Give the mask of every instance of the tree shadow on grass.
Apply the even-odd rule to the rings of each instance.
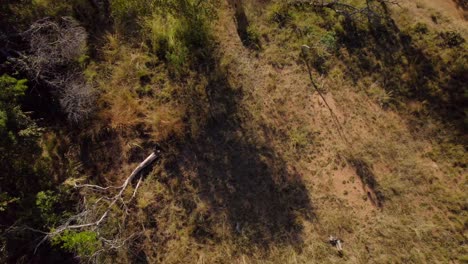
[[[464,94],[464,89],[468,80],[468,68],[463,63],[466,59],[466,51],[463,55],[463,39],[455,39],[458,35],[452,32],[444,32],[430,40],[441,49],[449,50],[453,54],[460,54],[449,63],[445,63],[438,54],[432,54],[418,46],[417,38],[431,38],[428,34],[428,29],[422,25],[414,27],[413,31],[402,31],[387,12],[384,17],[374,24],[370,23],[368,28],[364,30],[357,25],[355,21],[347,20],[343,22],[344,32],[338,35],[340,44],[344,46],[351,56],[342,57],[349,66],[349,76],[356,82],[367,76],[371,76],[395,97],[406,100],[413,100],[427,104],[429,115],[448,124],[461,134],[466,130],[466,112],[467,98]]]
[[[257,37],[250,30],[250,23],[245,10],[243,2],[234,0],[227,1],[231,7],[234,11],[234,18],[236,23],[236,27],[238,35],[244,46],[251,49],[257,50],[261,49],[261,45]]]
[[[468,10],[468,1],[466,0],[453,0],[453,2],[455,2],[458,8],[463,10],[466,11]]]
[[[210,207],[208,212],[195,217],[192,235],[200,242],[219,241],[229,239],[244,246],[248,252],[251,244],[264,249],[279,244],[300,247],[302,240],[301,236],[303,227],[300,219],[309,220],[314,219],[314,210],[307,190],[298,173],[288,168],[287,162],[266,143],[259,142],[254,131],[248,128],[249,113],[239,104],[243,97],[242,88],[230,87],[226,72],[218,66],[217,60],[212,60],[210,69],[202,74],[208,77],[206,92],[208,96],[209,114],[202,116],[200,123],[204,124],[196,135],[193,134],[184,139],[166,160],[166,169],[181,184],[171,189],[182,190],[179,196],[183,196],[187,185],[196,190],[196,196]],[[182,202],[189,213],[195,211],[196,204],[192,201]],[[167,182],[175,179],[160,179]],[[220,232],[218,226],[224,226]]]
[[[453,0],[457,6],[458,10],[463,12],[463,18],[466,20],[468,20],[468,0]]]

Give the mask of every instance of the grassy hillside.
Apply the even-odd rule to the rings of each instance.
[[[232,0],[110,1],[40,1],[6,1],[0,4],[0,132],[6,139],[1,142],[0,203],[0,260],[9,263],[66,263],[70,262],[125,263],[461,263],[467,262],[467,185],[468,67],[466,5],[463,1],[338,1],[336,5],[320,6],[321,1]],[[123,190],[121,199],[112,205],[115,189],[76,188],[79,183],[118,187],[155,148],[158,158]],[[94,222],[104,213],[107,217],[99,224],[55,233],[70,219],[70,225]],[[342,255],[327,241],[330,234],[344,240]]]

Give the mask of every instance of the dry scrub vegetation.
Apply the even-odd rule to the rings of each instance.
[[[31,78],[30,91],[21,107],[35,112],[32,116],[44,131],[38,144],[42,150],[32,171],[45,178],[29,196],[22,194],[14,202],[6,189],[0,188],[0,225],[15,227],[2,230],[0,260],[11,263],[43,262],[156,263],[461,263],[467,262],[467,104],[468,62],[466,21],[418,1],[333,1],[344,5],[324,6],[323,1],[237,0],[74,1],[59,5],[53,0],[42,0],[29,3],[8,3],[8,16],[16,15],[22,18],[15,30],[30,34],[1,38],[2,70]],[[29,47],[34,18],[50,17],[40,23],[60,23],[74,17],[88,36],[85,47],[64,66],[45,63],[53,68],[54,78],[76,73],[74,81],[51,85],[47,69],[31,70],[29,59],[42,56]],[[132,184],[122,195],[127,206],[112,206],[107,219],[98,226],[62,232],[53,236],[33,253],[44,232],[53,232],[71,216],[111,195],[111,189],[98,192],[73,188],[77,182],[117,187],[154,148],[162,150],[156,162],[141,174],[141,185]],[[77,104],[72,101],[64,105],[63,98],[74,98],[77,82],[92,90],[84,116],[75,119],[66,109]],[[344,240],[344,251],[341,255],[326,241],[331,234]],[[312,67],[312,77],[318,89],[311,86],[307,64]],[[95,207],[95,216],[103,213],[108,207]],[[50,52],[58,52],[57,48],[49,45]],[[0,18],[2,25],[12,19]],[[34,208],[23,212],[20,208]]]

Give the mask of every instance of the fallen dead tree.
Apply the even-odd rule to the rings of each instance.
[[[49,232],[45,232],[30,228],[25,228],[45,235],[42,239],[36,246],[35,253],[41,244],[58,236],[66,232],[73,231],[79,232],[84,231],[91,231],[97,233],[97,238],[102,245],[102,248],[95,252],[93,256],[86,256],[94,259],[98,254],[108,250],[116,249],[121,247],[136,234],[124,236],[122,228],[128,213],[128,206],[135,197],[137,193],[143,178],[142,170],[148,167],[158,158],[161,150],[157,149],[139,164],[125,180],[120,186],[109,186],[105,187],[92,184],[74,184],[74,188],[84,191],[90,191],[94,193],[93,197],[99,197],[94,201],[87,201],[91,196],[83,195],[83,207],[78,214],[71,216],[61,225]],[[122,212],[119,225],[120,230],[112,233],[112,238],[105,238],[105,223],[110,217],[112,211],[117,208]],[[134,185],[134,189],[130,198],[127,191]],[[110,192],[116,194],[109,196],[105,195]]]

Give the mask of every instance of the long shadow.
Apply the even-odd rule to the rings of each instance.
[[[468,68],[454,61],[445,64],[438,54],[431,54],[418,47],[414,38],[427,34],[424,28],[417,29],[412,33],[401,31],[387,12],[379,22],[369,24],[368,30],[359,29],[354,20],[347,20],[343,21],[344,32],[338,36],[340,44],[346,47],[351,56],[343,58],[349,66],[349,76],[356,82],[363,77],[372,76],[381,83],[383,87],[397,97],[403,99],[429,103],[429,114],[436,118],[448,124],[462,135],[467,128],[465,111],[468,104],[467,98],[464,94],[468,80]],[[453,49],[453,51],[463,52],[462,44],[464,40],[454,32],[440,33],[438,38],[433,40],[442,49]]]
[[[465,20],[468,20],[468,1],[466,0],[453,0],[457,6],[458,9],[462,11],[463,11],[463,16]]]
[[[461,10],[467,11],[468,9],[468,1],[466,0],[453,0],[453,2],[455,2],[458,8],[463,9]]]
[[[245,121],[249,119],[249,114],[239,103],[243,97],[242,88],[230,87],[226,71],[220,68],[218,61],[213,54],[209,70],[198,73],[209,78],[205,93],[208,95],[209,115],[204,115],[203,126],[196,135],[190,135],[173,150],[171,157],[166,158],[166,168],[180,184],[175,190],[187,190],[187,185],[196,190],[198,198],[209,205],[209,214],[195,221],[192,235],[201,242],[216,241],[230,239],[245,246],[254,245],[263,248],[276,244],[287,244],[300,247],[302,243],[301,233],[303,228],[300,219],[311,220],[315,217],[309,193],[297,172],[288,170],[287,162],[266,143],[262,143],[257,140],[255,131],[248,129]],[[196,206],[193,201],[181,202],[189,214],[193,212]],[[221,234],[214,226],[225,222],[228,234]],[[171,179],[162,179],[162,181],[171,181]],[[200,106],[194,109],[204,108]]]
[[[379,208],[382,208],[385,201],[385,197],[381,190],[380,184],[377,182],[376,177],[368,163],[363,160],[359,159],[352,159],[348,161],[353,165],[356,170],[356,172],[362,183],[364,189],[367,189],[367,196],[374,205]]]
[[[249,33],[250,22],[249,21],[247,15],[245,11],[244,5],[242,0],[228,0],[229,5],[234,9],[234,16],[236,24],[236,27],[238,35],[241,40],[243,45],[248,48],[255,49],[261,49],[260,42],[256,39],[252,39],[251,33]]]
[[[228,1],[231,6],[235,11],[234,17],[235,17],[237,32],[244,45],[248,45],[248,28],[250,23],[249,22],[246,14],[244,8],[242,1],[238,0],[232,0]]]

